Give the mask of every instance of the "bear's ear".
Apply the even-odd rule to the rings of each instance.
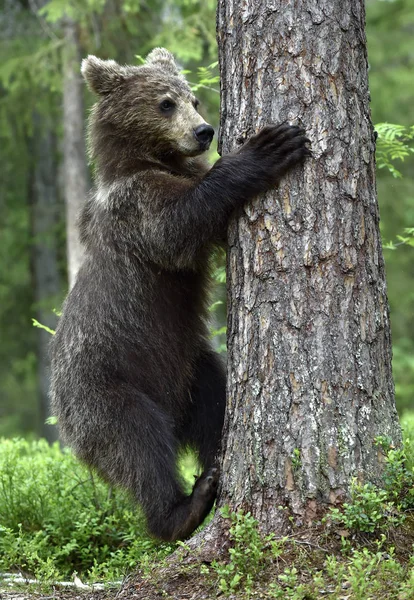
[[[179,76],[179,71],[173,55],[167,50],[163,48],[156,48],[150,52],[146,58],[146,63],[150,65],[154,64],[166,71]]]
[[[99,95],[107,94],[120,84],[125,80],[125,75],[124,68],[113,60],[102,60],[90,54],[87,58],[82,60],[81,72],[90,90]]]

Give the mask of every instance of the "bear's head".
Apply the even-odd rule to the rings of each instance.
[[[197,111],[198,102],[185,79],[179,70],[171,53],[161,48],[156,48],[147,56],[146,61],[142,66],[122,66],[112,60],[102,60],[94,56],[90,56],[82,61],[81,72],[91,90],[98,95],[99,99],[92,112],[90,127],[90,138],[92,155],[99,158],[100,149],[104,151],[104,146],[112,145],[115,152],[117,147],[127,149],[129,154],[134,153],[137,158],[164,160],[174,156],[189,157],[197,156],[209,148],[214,132]]]

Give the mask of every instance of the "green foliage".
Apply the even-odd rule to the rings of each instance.
[[[414,79],[412,75],[414,67],[414,55],[412,51],[414,18],[414,3],[410,0],[383,1],[379,0],[366,0],[366,10],[370,90],[372,115],[374,123],[394,122],[406,127],[408,132],[414,123]],[[412,408],[414,395],[414,367],[411,359],[414,355],[414,315],[412,308],[414,300],[413,259],[412,248],[404,244],[395,252],[386,251],[385,255],[393,344],[393,368],[396,387],[396,399],[399,412]],[[414,226],[414,161],[412,155],[406,157],[404,162],[398,161],[394,165],[402,174],[402,178],[395,178],[386,167],[377,171],[377,185],[381,219],[381,235],[384,240],[396,240],[398,235],[407,236],[403,229]]]
[[[387,546],[387,537],[385,533],[369,547],[362,547],[347,540],[347,554],[338,555],[311,542],[294,539],[294,535],[277,540],[273,535],[263,536],[259,533],[256,520],[248,513],[232,513],[227,506],[222,511],[222,516],[230,521],[229,536],[230,546],[228,560],[213,561],[210,566],[203,565],[200,572],[207,580],[209,589],[219,589],[224,596],[244,600],[252,598],[287,600],[318,600],[328,594],[334,600],[365,600],[377,598],[384,600],[414,600],[414,556],[407,564],[397,557],[393,546]],[[376,511],[378,507],[373,498],[372,490],[362,490]],[[309,551],[304,550],[309,542]],[[367,524],[363,517],[362,524]],[[387,441],[380,440],[381,444]]]
[[[398,160],[403,161],[409,156],[414,153],[414,126],[408,127],[401,125],[386,123],[378,123],[375,128],[378,134],[376,151],[377,165],[379,169],[387,168],[394,177],[402,177],[401,173],[394,167],[394,162]]]
[[[270,592],[269,594],[271,598],[275,598],[281,600],[305,600],[309,598],[307,588],[307,586],[298,583],[298,569],[294,566],[290,567],[285,567],[282,573],[277,576],[280,584],[272,583],[270,585]]]
[[[353,551],[353,556],[348,566],[348,574],[350,587],[356,600],[365,600],[370,592],[380,592],[380,584],[378,580],[374,582],[370,579],[369,575],[377,569],[379,564],[383,559],[381,552],[375,553],[370,552],[367,548]],[[393,561],[391,569],[394,565],[401,569],[399,564]]]
[[[396,558],[394,549],[391,545],[386,552],[364,548],[353,547],[349,556],[343,559],[339,559],[335,556],[327,556],[324,565],[325,574],[320,581],[316,582],[319,589],[328,589],[334,600],[345,597],[350,600],[365,600],[379,598],[386,600],[408,600],[413,598],[412,591],[406,596],[412,576],[411,564],[405,565]]]
[[[71,2],[67,2],[66,0],[49,0],[44,6],[38,9],[38,14],[52,24],[56,24],[65,17],[68,17],[78,22],[86,20],[91,13],[101,14],[104,10],[107,0],[71,0]],[[129,4],[133,4],[132,0],[130,0]],[[124,7],[127,2],[124,2]]]
[[[409,336],[409,331],[406,334],[399,337],[395,336],[393,346],[393,373],[394,377],[397,406],[400,410],[406,409],[410,410],[413,406],[414,390],[414,345],[413,341]],[[412,298],[413,294],[409,293],[408,298],[402,297],[401,302],[406,302]],[[398,321],[398,311],[393,321]],[[410,247],[409,252],[413,252]],[[401,249],[400,252],[405,249]]]
[[[38,371],[37,356],[39,345],[36,331],[30,327],[30,317],[35,313],[35,287],[33,263],[32,259],[36,242],[33,230],[33,199],[35,155],[33,138],[36,123],[42,122],[42,136],[51,128],[57,133],[57,116],[60,110],[59,40],[45,38],[39,32],[39,22],[30,10],[24,10],[22,3],[6,3],[2,23],[12,35],[5,35],[5,29],[1,29],[0,60],[0,158],[2,169],[0,184],[0,326],[1,333],[0,350],[0,435],[32,433],[40,429],[38,402]],[[58,235],[58,228],[51,235]]]
[[[414,507],[414,412],[404,416],[402,421],[403,445],[401,448],[395,448],[391,445],[380,441],[380,444],[386,452],[385,458],[386,466],[384,473],[384,487],[387,492],[389,498],[398,506],[399,510],[412,510]]]
[[[230,561],[226,563],[221,563],[217,561],[213,561],[211,567],[218,577],[218,582],[219,588],[224,595],[228,596],[241,587],[248,595],[254,580],[262,569],[264,565],[263,556],[264,541],[262,539],[258,530],[258,522],[248,513],[244,514],[241,510],[236,513],[229,512],[228,506],[222,509],[222,515],[225,519],[229,519],[231,523],[229,531],[229,536],[232,546],[229,550]]]
[[[399,246],[406,244],[410,246],[414,246],[414,227],[408,227],[404,229],[404,235],[397,235],[396,237],[398,241],[396,242],[390,241],[383,244],[383,248],[389,250],[395,250]]]
[[[169,546],[157,544],[147,536],[142,517],[135,506],[123,492],[110,488],[77,461],[68,450],[61,451],[57,443],[51,447],[44,441],[30,442],[20,439],[0,441],[0,571],[17,570],[32,574],[39,579],[48,581],[69,578],[75,570],[86,579],[98,579],[117,580],[149,554],[155,551],[161,556],[171,551]]]
[[[192,61],[199,63],[207,56],[211,59],[216,57],[215,24],[215,16],[216,4],[214,0],[167,0],[161,13],[164,18],[164,26],[155,36],[153,46],[165,46],[176,56],[185,63],[188,64]]]
[[[172,548],[163,544],[158,545],[146,536],[141,517],[127,497],[117,490],[111,490],[77,461],[68,450],[61,451],[57,445],[50,447],[43,441],[31,443],[17,439],[0,442],[0,571],[18,570],[34,576],[45,584],[68,578],[76,570],[84,581],[116,582],[127,572],[141,565],[145,573],[151,574],[155,566]],[[311,544],[309,552],[291,536],[278,539],[273,535],[262,536],[251,513],[231,513],[228,508],[223,510],[223,517],[229,520],[229,535],[230,547],[227,561],[214,561],[209,567],[205,565],[200,569],[209,584],[227,597],[236,597],[240,600],[256,597],[289,600],[316,600],[328,593],[335,600],[341,600],[345,590],[349,600],[365,600],[379,597],[385,600],[413,600],[414,559],[406,565],[397,558],[392,547],[387,547],[387,531],[381,516],[385,505],[389,505],[389,517],[398,525],[399,520],[396,508],[406,496],[407,486],[403,479],[412,471],[413,451],[414,413],[403,418],[404,436],[409,442],[404,445],[404,453],[390,446],[390,439],[378,438],[376,444],[386,452],[387,469],[385,481],[389,496],[378,494],[381,504],[374,499],[373,489],[360,486],[355,510],[346,517],[361,525],[358,531],[371,532],[365,514],[382,534],[369,548],[360,547],[347,539],[347,554],[336,557]],[[189,487],[195,467],[194,458],[190,454],[182,460]],[[317,553],[323,556],[324,564],[315,563]],[[344,525],[343,514],[340,523]]]
[[[353,479],[350,492],[351,497],[350,502],[345,502],[341,509],[337,508],[331,508],[330,517],[333,522],[340,523],[347,529],[355,531],[372,533],[379,530],[386,529],[392,524],[397,524],[395,519],[392,515],[394,511],[394,507],[393,503],[388,501],[388,495],[386,491],[379,489],[371,483],[361,484],[355,479]]]
[[[218,72],[218,63],[217,61],[205,67],[202,66],[197,69],[197,83],[191,83],[192,91],[197,92],[201,88],[203,88],[219,93],[219,89],[212,87],[220,81],[220,78]]]
[[[406,459],[406,463],[405,465],[408,470],[414,471],[414,412],[407,412],[402,416],[401,421],[401,425],[403,434],[404,442],[404,448]]]
[[[384,481],[385,487],[388,493],[388,497],[393,498],[395,502],[399,502],[398,507],[403,510],[414,509],[414,470],[407,467],[407,452],[412,452],[412,445],[411,441],[407,439],[404,444],[404,448],[396,449],[390,449],[386,457],[386,468],[384,474]]]
[[[405,521],[405,512],[414,508],[414,473],[413,464],[414,454],[413,441],[414,415],[407,417],[403,427],[404,441],[402,448],[395,448],[387,438],[380,437],[376,439],[376,443],[385,453],[385,467],[383,477],[384,488],[381,489],[371,483],[362,484],[353,478],[350,493],[351,497],[349,502],[345,502],[341,508],[331,508],[329,518],[352,532],[375,533],[388,530],[390,527],[399,525]]]
[[[414,123],[414,107],[412,101],[414,58],[412,51],[412,27],[414,20],[414,6],[411,0],[396,0],[392,1],[374,0],[367,0],[366,7],[370,87],[374,122],[383,122],[389,120],[391,115],[397,123]]]

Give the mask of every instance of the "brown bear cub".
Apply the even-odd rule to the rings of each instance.
[[[227,223],[232,212],[255,195],[275,185],[282,175],[309,155],[306,138],[302,129],[285,124],[268,126],[248,140],[241,149],[218,160],[211,169],[200,156],[209,148],[215,130],[197,113],[198,102],[169,52],[158,48],[151,52],[143,66],[123,66],[91,56],[82,62],[82,73],[90,89],[99,96],[91,114],[89,128],[90,153],[96,168],[96,190],[87,203],[80,218],[80,231],[86,254],[74,287],[67,298],[52,346],[52,403],[63,438],[77,455],[109,481],[127,488],[143,508],[151,534],[167,541],[187,537],[204,520],[215,500],[218,476],[216,464],[225,409],[225,372],[211,346],[207,324],[208,259],[212,246],[225,238]],[[195,449],[204,470],[188,497],[177,474],[177,453],[185,446]]]

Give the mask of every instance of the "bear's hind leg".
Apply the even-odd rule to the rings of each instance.
[[[192,402],[189,407],[187,417],[179,435],[180,441],[183,445],[188,445],[197,451],[200,462],[205,470],[216,466],[220,449],[226,399],[226,378],[224,366],[219,356],[212,350],[208,349],[200,357],[197,363],[193,387],[191,392]]]
[[[151,533],[157,537],[166,541],[182,540],[188,538],[195,529],[202,523],[209,513],[213,506],[216,497],[219,474],[218,468],[212,468],[205,471],[196,481],[190,496],[183,496],[174,503],[168,502],[161,513],[154,513],[151,509],[147,512],[148,526]]]
[[[211,509],[215,499],[218,477],[218,469],[210,469],[197,480],[190,496],[185,495],[177,470],[177,455],[179,443],[174,434],[173,420],[155,403],[147,396],[125,385],[115,390],[111,390],[111,397],[104,402],[105,410],[105,419],[100,421],[100,427],[92,432],[89,427],[93,419],[84,419],[84,427],[77,428],[77,440],[72,439],[74,448],[78,455],[94,467],[110,482],[128,489],[142,507],[151,534],[158,538],[168,541],[187,538],[200,524]],[[110,392],[101,390],[101,398]]]

